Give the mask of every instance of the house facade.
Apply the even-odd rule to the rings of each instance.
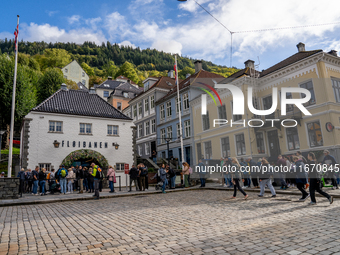
[[[245,115],[232,115],[233,101],[232,95],[228,89],[219,88],[217,91],[223,103],[216,106],[211,98],[207,100],[207,113],[204,117],[201,112],[201,97],[194,98],[191,103],[195,129],[194,128],[195,163],[201,158],[210,159],[219,159],[226,156],[247,158],[251,157],[255,159],[265,157],[274,162],[278,155],[291,155],[301,150],[304,155],[313,150],[317,156],[321,156],[324,149],[328,149],[339,162],[340,158],[340,86],[340,59],[334,50],[327,53],[320,50],[305,51],[305,44],[299,43],[297,53],[261,72],[256,71],[254,67],[254,61],[249,60],[245,62],[245,68],[225,79],[221,84],[232,84],[241,89],[246,99],[249,87],[253,88],[253,96],[252,101],[255,109],[262,110],[271,109],[273,102],[273,88],[277,88],[278,92],[277,97],[279,102],[276,109],[272,114],[264,116],[257,116],[249,111],[246,101],[244,107]],[[294,105],[290,104],[286,105],[286,115],[281,113],[281,93],[282,88],[305,88],[311,93],[311,99],[303,105],[312,115],[305,115]],[[303,93],[286,92],[286,99],[299,99],[305,97]],[[214,119],[225,119],[229,122],[213,125]],[[248,120],[259,119],[264,122],[251,122],[254,127],[249,127]],[[202,125],[203,120],[210,125]],[[281,124],[283,120],[287,128]],[[231,126],[231,121],[235,122]]]
[[[107,100],[110,104],[120,111],[124,109],[129,106],[129,101],[139,95],[142,91],[131,84],[130,81],[129,81],[122,83],[113,90]]]
[[[156,109],[155,102],[166,95],[169,91],[175,87],[175,79],[168,77],[160,77],[162,78],[149,77],[143,81],[144,87],[144,92],[143,92],[129,102],[129,106],[123,110],[123,113],[132,118],[136,127],[137,136],[136,137],[136,147],[137,153],[140,157],[145,158],[149,158],[152,156],[152,152],[157,149],[157,141],[160,137],[157,136],[156,129]]]
[[[43,167],[49,170],[53,168],[58,169],[59,165],[63,164],[67,167],[75,165],[89,166],[93,161],[105,170],[107,170],[109,165],[116,166],[117,176],[121,176],[122,183],[125,183],[124,167],[128,164],[130,167],[133,163],[133,124],[131,119],[117,110],[97,95],[95,93],[78,90],[68,90],[65,86],[32,110],[25,117],[23,123],[21,134],[21,167],[34,169],[36,166]]]
[[[87,88],[89,88],[89,77],[88,75],[79,64],[76,60],[74,60],[60,70],[62,71],[65,79],[71,80],[77,83],[81,83]]]
[[[177,87],[176,87],[161,99],[156,102],[156,115],[157,135],[160,139],[157,140],[157,148],[158,156],[164,159],[169,158],[177,158],[181,164],[183,162],[180,141],[180,135],[179,112],[181,112],[181,119],[183,143],[183,149],[184,161],[190,164],[194,163],[193,158],[193,147],[192,147],[194,139],[193,133],[195,128],[190,105],[190,101],[194,98],[198,97],[203,91],[197,86],[201,83],[208,83],[213,86],[212,78],[219,81],[225,77],[212,73],[208,72],[202,69],[201,61],[195,61],[195,73],[179,83],[179,96],[180,100],[178,103],[177,91]],[[168,149],[168,144],[169,142],[169,152]]]

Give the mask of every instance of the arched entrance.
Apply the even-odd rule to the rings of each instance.
[[[109,165],[107,159],[101,154],[100,153],[93,150],[85,149],[81,149],[83,150],[77,150],[73,152],[70,153],[61,163],[67,167],[73,166],[77,165],[88,166],[93,162],[103,169],[107,169]]]

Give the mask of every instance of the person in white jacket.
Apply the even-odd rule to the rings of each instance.
[[[68,175],[66,176],[67,182],[68,192],[66,193],[70,194],[68,193],[73,193],[73,184],[75,176],[74,172],[73,172],[72,168],[69,168],[68,171]]]

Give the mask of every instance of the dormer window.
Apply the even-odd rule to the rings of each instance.
[[[128,92],[123,92],[123,96],[126,98],[128,98]]]
[[[110,87],[109,84],[104,84],[104,87]]]

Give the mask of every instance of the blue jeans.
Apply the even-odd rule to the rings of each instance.
[[[162,190],[164,193],[166,185],[168,184],[168,180],[166,178],[163,182]]]
[[[86,179],[85,179],[83,181],[84,190],[85,188],[87,192],[89,188],[88,184],[88,180]]]
[[[41,180],[43,181],[40,181],[41,193],[44,194],[45,194],[45,185],[46,181],[45,180]]]
[[[175,185],[176,175],[173,177],[171,177],[171,188],[175,188]]]
[[[37,194],[38,185],[39,181],[38,180],[34,180],[33,183],[33,193],[36,194]]]
[[[231,177],[230,174],[224,174],[225,184],[230,187],[233,187],[233,185],[231,181]]]
[[[157,158],[155,156],[153,159],[153,161],[157,166]]]
[[[204,178],[200,178],[201,183],[201,187],[205,187],[206,179]]]
[[[60,178],[60,183],[61,193],[64,193],[65,194],[67,190],[66,191],[66,186],[67,182],[66,178]]]
[[[112,192],[114,191],[114,182],[113,181],[109,181],[109,187]]]

